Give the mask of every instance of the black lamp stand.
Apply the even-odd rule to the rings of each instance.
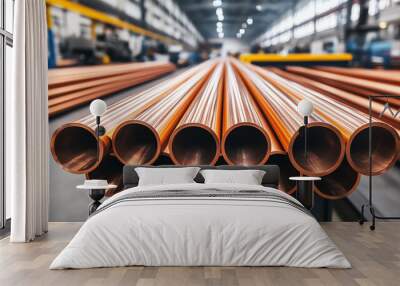
[[[308,145],[307,147],[308,143],[307,138],[308,133],[307,131],[308,121],[308,116],[304,116],[304,156],[306,161],[307,159],[307,155],[308,149],[307,151]]]
[[[379,98],[400,98],[400,96],[390,95],[376,95],[374,96],[369,96],[369,196],[368,203],[361,206],[361,217],[359,221],[360,225],[362,225],[366,221],[364,216],[364,212],[365,208],[368,208],[372,217],[372,223],[370,226],[370,230],[375,230],[376,219],[387,220],[385,219],[391,220],[395,220],[400,219],[400,217],[396,216],[393,217],[381,216],[376,215],[374,206],[373,205],[373,197],[372,174],[372,165],[373,167],[372,151],[372,103],[374,99]],[[383,116],[384,109],[379,117]],[[398,114],[392,114],[394,117]]]
[[[100,140],[99,141],[101,135],[102,137],[105,134],[106,130],[104,127],[105,126],[100,125],[101,120],[100,116],[96,116],[96,127],[95,131],[97,142],[97,160],[99,160]]]
[[[96,210],[100,205],[101,204],[100,200],[104,197],[105,193],[105,189],[91,189],[89,195],[89,196],[93,201],[89,206],[89,215],[96,211]],[[95,131],[97,142],[97,161],[101,160],[100,159],[99,157],[100,155],[100,136],[102,136],[105,134],[106,130],[104,126],[100,125],[101,120],[100,116],[96,116],[96,127]]]

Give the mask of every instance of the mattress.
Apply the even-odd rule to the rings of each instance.
[[[350,264],[343,254],[336,246],[309,212],[294,198],[276,189],[261,186],[234,184],[193,184],[135,187],[121,192],[105,201],[99,208],[84,224],[72,240],[51,264],[50,269],[112,267],[140,265],[149,266],[274,266],[351,268]]]

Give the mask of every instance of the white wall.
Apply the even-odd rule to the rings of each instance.
[[[314,40],[311,44],[311,53],[318,54],[323,54],[327,52],[323,50],[323,44],[326,42],[333,42],[334,44],[334,52],[343,52],[341,51],[342,47],[339,45],[339,41],[337,37],[335,36],[327,36],[329,37],[324,37]]]

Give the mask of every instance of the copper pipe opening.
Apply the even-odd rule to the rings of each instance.
[[[122,174],[123,168],[123,164],[115,157],[110,155],[105,157],[103,161],[100,164],[95,170],[91,172],[86,174],[86,179],[106,179],[109,184],[113,184],[119,186],[115,189],[110,189],[106,191],[106,196],[111,196],[119,192],[123,189]]]
[[[268,160],[268,164],[271,165],[278,165],[280,169],[280,173],[279,184],[278,189],[287,193],[290,194],[294,193],[296,190],[296,182],[288,179],[293,176],[299,176],[299,172],[295,169],[289,159],[288,155],[285,153],[279,154],[281,153],[273,153],[275,154],[271,154]]]
[[[384,123],[376,122],[372,122],[372,158],[373,162],[372,167],[372,175],[377,175],[381,174],[393,166],[398,158],[399,140],[397,133],[392,127]],[[347,157],[351,166],[357,171],[365,175],[369,175],[369,124],[365,124],[356,130],[350,137],[346,151]]]
[[[289,149],[289,157],[295,168],[305,175],[314,176],[325,176],[332,172],[339,167],[340,163],[343,159],[345,151],[345,146],[343,138],[337,130],[333,126],[319,122],[317,123],[312,123],[307,126],[307,157],[305,153],[304,127],[300,128],[291,139]]]
[[[334,200],[343,198],[349,195],[357,189],[360,179],[360,174],[355,171],[349,164],[345,157],[338,169],[332,173],[324,177],[323,177],[321,181],[316,181],[315,184],[316,189],[315,190],[317,194],[326,199]]]
[[[223,147],[223,155],[228,164],[233,165],[253,165],[264,164],[267,160],[269,156],[271,147],[268,136],[259,126],[246,123],[235,125],[228,130],[224,136],[222,145]]]
[[[77,123],[72,123],[63,126],[56,130],[53,135],[51,141],[51,150],[54,160],[61,165],[64,170],[72,173],[81,174],[89,172],[93,170],[98,166],[99,162],[97,159],[97,140],[94,131],[90,128],[84,125]],[[104,154],[104,147],[101,143],[99,153],[100,161]]]
[[[197,126],[193,124],[188,125],[184,125],[175,131],[172,136],[170,148],[171,152],[171,157],[175,164],[186,165],[214,165],[218,159],[219,153],[219,145],[217,137],[212,130],[205,126]]]
[[[160,141],[156,131],[149,125],[143,122],[133,120],[129,120],[118,126],[113,135],[113,144],[114,152],[117,157],[122,163],[130,165],[143,164],[151,164],[156,160],[160,153]]]

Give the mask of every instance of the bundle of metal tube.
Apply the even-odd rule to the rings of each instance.
[[[350,164],[356,171],[366,175],[370,173],[368,161],[369,156],[368,139],[369,117],[364,113],[344,105],[340,102],[316,91],[300,85],[292,81],[283,78],[276,74],[271,73],[271,80],[274,81],[274,85],[283,91],[297,103],[301,100],[305,98],[312,102],[315,106],[315,110],[316,116],[323,120],[327,121],[338,128],[347,142],[346,152],[347,158]],[[375,120],[371,123],[372,127],[372,155],[374,158],[374,164],[372,167],[372,175],[377,175],[381,174],[393,166],[397,159],[399,148],[399,137],[395,129],[389,125],[379,121]],[[281,72],[275,71],[283,75],[286,72]],[[385,146],[385,148],[379,148],[379,146]]]
[[[139,114],[130,117],[118,125],[112,137],[114,155],[124,164],[150,164],[155,161],[162,151],[167,155],[170,153],[167,147],[169,137],[180,120],[188,107],[197,95],[216,65],[217,61],[208,61],[198,66],[195,73],[166,96],[150,107],[144,110]]]
[[[296,186],[295,182],[288,179],[293,176],[298,176],[299,172],[294,168],[290,161],[287,153],[282,146],[278,140],[274,131],[270,127],[268,123],[266,123],[265,133],[267,133],[270,145],[270,155],[267,161],[268,164],[277,165],[280,167],[280,172],[279,189],[287,193],[292,194],[296,190]],[[253,93],[258,93],[256,99],[262,97],[259,93],[260,93],[252,81],[248,81],[244,80],[246,83],[247,89]],[[240,72],[239,70],[239,74],[242,75]]]
[[[287,178],[300,174],[323,177],[322,181],[316,183],[318,193],[326,199],[337,199],[349,195],[359,183],[360,173],[369,175],[368,162],[368,116],[364,113],[369,99],[361,95],[356,95],[335,86],[293,73],[274,68],[267,70],[232,59],[208,61],[141,93],[133,95],[110,106],[100,122],[108,132],[97,141],[94,131],[97,122],[93,116],[88,116],[76,122],[65,124],[55,131],[51,140],[51,150],[54,158],[66,171],[81,174],[85,173],[87,178],[103,178],[121,187],[122,165],[127,164],[161,164],[172,160],[173,164],[188,165],[213,165],[223,162],[234,165],[278,164],[281,169],[280,189],[288,193],[295,192],[295,184]],[[398,134],[394,128],[378,120],[373,120],[373,175],[381,174],[395,163],[398,156],[400,142]],[[305,153],[303,119],[297,111],[297,103],[305,98],[314,103],[315,109],[308,125],[308,137],[307,154]],[[58,78],[53,80],[53,96],[68,91],[78,91],[85,83],[71,73],[71,81],[75,86],[62,86]],[[88,71],[84,80],[90,80],[86,88],[95,88],[104,81]],[[114,67],[115,78],[110,81],[120,84],[130,76],[119,71]],[[399,119],[382,118],[400,127]],[[376,115],[383,103],[378,103],[374,110]],[[115,191],[108,191],[109,196]]]
[[[169,143],[168,147],[173,163],[181,165],[214,165],[219,158],[220,154],[221,119],[222,111],[224,62],[220,61],[216,68],[195,99],[189,107],[171,135],[169,139]]]
[[[161,76],[172,71],[176,68],[173,64],[161,62],[151,62],[149,63],[140,63],[122,64],[105,66],[81,67],[51,70],[49,72],[49,116],[51,117],[64,112],[91,101],[91,100],[109,95],[120,90],[130,87]]]
[[[312,102],[315,106],[315,112],[319,117],[328,121],[339,129],[347,142],[346,151],[346,158],[335,172],[323,178],[322,182],[317,183],[317,190],[321,196],[331,199],[337,199],[346,196],[355,190],[358,184],[360,175],[357,172],[367,175],[376,175],[381,174],[394,165],[398,157],[399,145],[399,138],[397,133],[394,128],[389,125],[379,121],[372,122],[372,155],[374,158],[374,163],[371,170],[369,168],[369,159],[368,137],[369,119],[367,115],[342,104],[342,103],[331,98],[314,90],[309,89],[303,86],[276,75],[272,76],[276,86],[280,87],[289,96],[296,102],[305,98]],[[285,75],[286,73],[282,71],[274,70],[278,74]],[[385,145],[385,149],[380,147]]]
[[[107,131],[105,135],[101,137],[98,143],[94,130],[96,126],[96,120],[91,114],[75,122],[65,124],[59,127],[53,134],[51,140],[51,151],[54,159],[65,171],[78,174],[82,174],[94,171],[111,149],[111,138],[114,130],[117,125],[127,119],[134,117],[159,101],[166,96],[178,86],[196,73],[199,68],[193,68],[171,79],[166,80],[155,86],[138,94],[134,94],[110,106],[104,116],[102,116],[101,123]],[[145,138],[138,138],[139,145],[146,146]],[[99,149],[97,155],[97,147]]]
[[[275,86],[284,92],[296,105],[303,99],[307,99],[313,103],[315,108],[314,115],[318,120],[329,122],[337,127],[341,132],[344,138],[348,140],[352,133],[358,126],[363,124],[368,121],[366,116],[360,113],[353,115],[351,111],[347,107],[343,107],[340,103],[303,87],[287,80],[271,74],[271,80]],[[357,187],[360,179],[360,175],[350,167],[345,158],[338,168],[333,172],[323,177],[323,184],[318,185],[317,191],[322,197],[330,199],[338,199],[346,196],[353,192]],[[343,123],[347,120],[347,124]],[[345,172],[346,176],[342,176]]]
[[[316,69],[329,72],[350,76],[357,78],[362,78],[366,79],[380,82],[384,82],[396,85],[400,85],[400,71],[386,70],[369,69],[359,68],[349,68],[321,66],[317,66]]]
[[[294,67],[288,66],[286,69],[290,72],[298,74],[321,81],[322,82],[347,91],[350,92],[367,97],[367,98],[372,95],[400,95],[400,86],[383,82],[378,82],[370,80],[348,76],[343,75],[325,71],[308,68],[300,67]],[[389,99],[381,98],[380,101],[385,102],[390,102],[393,106],[400,107],[400,99],[394,98]]]
[[[314,116],[309,117],[311,122],[308,126],[309,141],[307,154],[304,153],[305,148],[303,134],[300,130],[303,125],[303,119],[297,111],[297,105],[288,98],[286,94],[271,84],[271,77],[269,72],[259,67],[243,64],[235,61],[235,63],[244,80],[249,87],[254,97],[266,116],[283,148],[288,153],[290,161],[299,172],[306,175],[315,176],[324,176],[329,174],[336,170],[342,161],[345,154],[345,145],[341,134],[337,128],[326,122],[321,122]]]
[[[369,99],[363,96],[357,95],[332,86],[323,83],[297,74],[286,72],[280,69],[274,68],[267,68],[271,71],[283,77],[299,84],[317,91],[326,95],[336,100],[341,102],[346,105],[350,106],[366,114],[370,113],[369,112]],[[383,121],[389,124],[398,129],[400,129],[400,118],[394,117],[389,112],[381,113],[384,108],[384,104],[380,102],[375,101],[371,103],[372,110],[372,114],[375,118]]]

